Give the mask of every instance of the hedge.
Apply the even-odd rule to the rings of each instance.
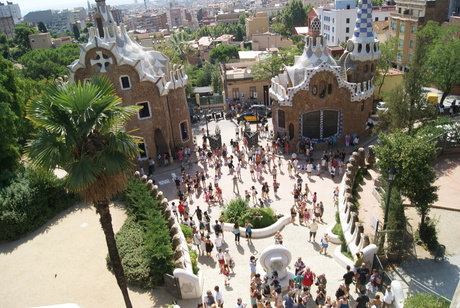
[[[78,196],[67,192],[64,185],[64,180],[57,178],[53,173],[30,167],[22,167],[14,174],[9,172],[1,173],[0,178],[0,240],[15,240],[22,237],[32,231],[36,230],[61,211],[68,208],[80,199]]]
[[[129,218],[126,221],[119,233],[117,233],[117,243],[127,277],[129,283],[146,287],[151,287],[163,284],[163,274],[167,273],[172,274],[174,254],[168,225],[166,220],[163,215],[160,202],[152,198],[146,186],[142,181],[133,178],[129,180],[126,188],[118,199],[125,204]],[[135,242],[142,246],[142,253],[135,253],[130,242]],[[148,278],[138,273],[143,273],[146,265],[148,268]],[[142,232],[142,242],[139,242],[139,235],[137,231],[139,227]],[[145,255],[147,265],[140,260]],[[129,280],[128,275],[133,280]],[[136,223],[132,224],[131,220]],[[110,268],[109,259],[108,266]]]

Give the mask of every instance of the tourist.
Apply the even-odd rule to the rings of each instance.
[[[223,308],[224,304],[224,300],[222,294],[222,292],[220,291],[218,286],[215,286],[214,289],[216,293],[215,294],[215,300],[218,308]]]
[[[295,271],[295,275],[296,275],[300,272],[304,270],[306,266],[305,266],[304,262],[303,262],[301,257],[298,257],[297,261],[294,264]]]
[[[324,251],[324,255],[327,255],[327,249],[329,244],[330,238],[328,235],[328,233],[325,233],[321,240],[321,246],[320,253],[321,255]]]
[[[252,231],[253,225],[247,221],[245,223],[245,228],[246,238],[249,243],[252,243]]]
[[[235,239],[235,244],[240,244],[240,231],[239,227],[238,222],[235,222],[234,226],[233,227],[233,231]]]
[[[283,237],[280,232],[281,231],[277,231],[275,234],[274,238],[275,242],[275,245],[282,244],[283,244]]]
[[[203,300],[204,308],[211,308],[216,302],[214,296],[212,294],[211,290],[209,290],[206,292],[206,296],[204,296]]]
[[[395,298],[390,286],[389,284],[386,288],[385,294],[383,300],[383,308],[392,308],[394,307],[393,303],[394,305]]]
[[[249,263],[250,269],[250,278],[252,283],[252,278],[255,277],[256,273],[256,267],[257,261],[258,259],[254,257],[256,256],[251,256],[250,259]]]
[[[311,242],[313,237],[313,242],[315,242],[315,239],[318,228],[318,226],[316,222],[316,219],[313,219],[312,224],[311,222],[309,226],[310,230],[309,237],[309,242]]]

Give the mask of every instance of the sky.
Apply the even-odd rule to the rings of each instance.
[[[22,16],[25,16],[28,12],[52,9],[55,10],[60,10],[65,8],[69,9],[73,9],[75,7],[82,7],[87,8],[87,0],[9,0],[15,4],[19,4],[21,11]],[[106,0],[107,5],[119,5],[123,4],[134,3],[134,0]],[[95,4],[95,0],[90,0],[90,4]],[[6,3],[6,0],[1,2]]]

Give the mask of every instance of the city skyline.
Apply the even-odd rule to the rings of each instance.
[[[87,8],[87,0],[73,0],[62,2],[58,2],[51,0],[43,0],[38,2],[30,0],[19,0],[17,1],[13,1],[13,4],[19,4],[23,18],[27,13],[34,11],[40,11],[52,9],[53,10],[61,10],[66,8],[70,10],[74,9],[76,7],[82,7]],[[129,4],[134,3],[134,0],[106,0],[108,5],[118,5]],[[95,4],[95,0],[90,0],[90,5]]]

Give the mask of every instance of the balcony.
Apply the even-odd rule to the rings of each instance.
[[[423,17],[419,17],[413,16],[409,14],[408,14],[390,13],[390,17],[394,19],[407,20],[408,20],[416,22],[421,22],[423,21]]]

